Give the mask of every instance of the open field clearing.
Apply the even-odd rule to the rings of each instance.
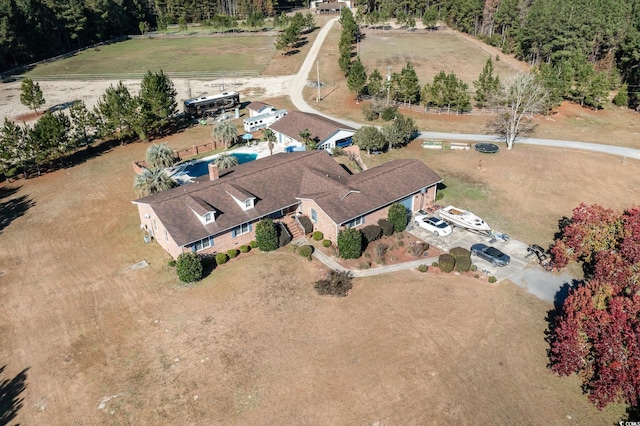
[[[222,36],[200,37],[170,37],[156,36],[152,38],[137,38],[85,50],[69,58],[39,65],[26,74],[32,77],[40,75],[143,73],[149,70],[156,72],[162,70],[166,72],[181,72],[255,70],[262,71],[269,62],[275,51],[273,47],[275,36]]]
[[[623,415],[619,405],[600,412],[581,394],[578,380],[556,378],[546,369],[545,316],[550,306],[510,284],[492,285],[454,276],[431,276],[414,272],[356,280],[352,294],[345,299],[320,297],[312,290],[312,282],[322,276],[324,268],[286,250],[270,254],[256,252],[240,256],[191,289],[178,286],[163,251],[153,244],[144,244],[133,204],[131,159],[142,157],[147,145],[139,143],[114,148],[75,167],[2,187],[3,218],[8,200],[23,197],[32,205],[5,222],[0,232],[0,316],[1,332],[0,358],[9,379],[28,367],[24,404],[15,421],[24,424],[374,424],[458,423],[463,424],[564,424],[570,420],[582,424],[609,424]],[[151,266],[133,271],[130,266],[145,258]]]
[[[412,63],[422,87],[431,82],[440,71],[444,71],[448,74],[453,72],[468,85],[470,89],[474,89],[473,81],[478,79],[479,74],[489,57],[488,53],[465,41],[454,32],[449,30],[427,31],[393,34],[394,31],[381,31],[363,30],[365,37],[359,44],[360,57],[368,74],[377,69],[383,76],[387,76],[388,66],[391,73],[399,73],[408,62]],[[504,80],[516,72],[503,61],[498,61],[493,55],[494,73]]]

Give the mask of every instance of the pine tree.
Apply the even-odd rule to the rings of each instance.
[[[363,92],[366,85],[367,80],[367,76],[364,67],[361,62],[359,56],[351,65],[348,77],[347,78],[347,85],[350,92],[355,93],[356,97],[356,100],[359,100],[360,96]]]
[[[476,104],[479,108],[484,108],[495,94],[498,90],[500,86],[499,77],[493,75],[494,69],[492,59],[489,57],[481,73],[478,78],[478,80],[473,82],[476,92],[475,96]]]
[[[21,87],[21,91],[20,100],[22,104],[34,110],[36,114],[38,113],[37,108],[45,104],[45,100],[42,92],[40,88],[39,83],[35,82],[30,78],[26,78],[22,80]]]

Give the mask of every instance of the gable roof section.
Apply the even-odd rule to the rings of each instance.
[[[267,107],[271,106],[263,102],[257,101],[253,101],[249,103],[246,108],[257,112],[261,110],[261,109],[265,107]]]
[[[395,160],[347,177],[344,188],[333,188],[314,197],[314,201],[339,225],[350,220],[402,199],[423,189],[439,183],[442,179],[421,161],[417,160]]]
[[[299,111],[290,111],[288,114],[270,126],[271,129],[278,132],[300,141],[299,133],[308,128],[312,138],[317,138],[320,143],[324,141],[341,129],[355,131],[352,127],[343,124],[316,114],[307,113]]]
[[[183,246],[206,237],[223,233],[241,224],[264,216],[299,202],[295,197],[300,193],[301,176],[308,170],[314,170],[320,175],[327,173],[334,175],[345,174],[345,170],[324,151],[305,151],[290,153],[280,153],[224,170],[225,174],[214,180],[201,180],[143,198],[135,201],[135,203],[150,205],[178,246]],[[191,211],[191,207],[197,199],[215,208],[217,214],[215,222],[203,225]],[[243,201],[247,198],[256,197],[253,209],[243,210],[233,198]]]

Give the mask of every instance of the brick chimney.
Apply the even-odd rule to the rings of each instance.
[[[214,180],[219,178],[219,169],[217,165],[213,162],[208,163],[208,168],[209,176],[210,180]]]

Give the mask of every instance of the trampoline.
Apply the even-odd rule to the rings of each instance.
[[[474,149],[477,151],[481,153],[486,153],[491,154],[496,153],[499,151],[499,147],[497,145],[490,143],[478,143],[474,145]]]

